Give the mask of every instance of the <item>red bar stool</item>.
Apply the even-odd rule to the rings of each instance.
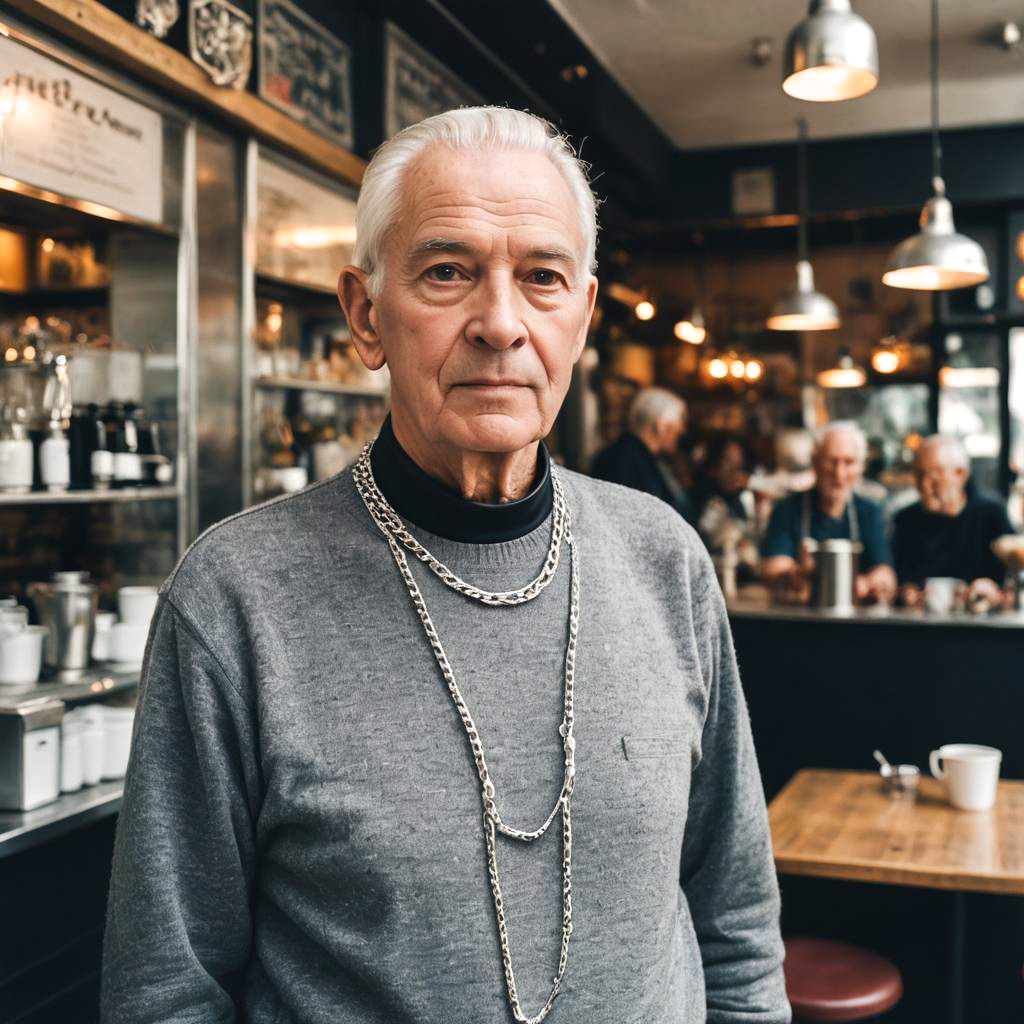
[[[798,937],[786,939],[784,969],[787,995],[793,1009],[794,1021],[809,1024],[837,1022],[861,1022],[880,1016],[899,1002],[903,992],[902,974],[891,961],[869,950],[842,942],[817,938]]]

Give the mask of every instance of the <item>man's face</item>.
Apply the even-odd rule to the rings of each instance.
[[[656,447],[655,454],[669,454],[675,451],[682,436],[685,431],[685,420],[682,416],[675,419],[664,419],[657,422],[655,430],[655,439]]]
[[[735,443],[729,443],[725,448],[717,465],[712,468],[710,475],[715,481],[721,494],[728,497],[732,497],[742,492],[747,486],[749,480],[744,453],[740,445]]]
[[[966,468],[952,465],[942,450],[928,444],[919,450],[915,462],[915,477],[922,504],[929,513],[941,515],[956,515],[962,507],[965,495],[965,487],[968,474]]]
[[[864,463],[856,438],[845,432],[837,431],[827,434],[815,460],[818,491],[824,504],[845,504],[849,499],[853,489],[863,475]]]
[[[547,435],[568,390],[572,367],[583,349],[596,293],[596,281],[583,264],[583,245],[576,207],[563,177],[544,155],[517,151],[469,152],[435,146],[416,159],[403,180],[404,203],[384,246],[382,290],[370,312],[391,376],[394,421],[429,443],[482,452],[514,452]]]

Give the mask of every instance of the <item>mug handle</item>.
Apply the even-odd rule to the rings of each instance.
[[[936,779],[944,779],[946,774],[944,769],[940,765],[942,758],[941,751],[935,750],[930,753],[929,760],[929,765],[931,773]]]

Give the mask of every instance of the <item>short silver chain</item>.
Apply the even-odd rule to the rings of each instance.
[[[464,581],[430,553],[411,534],[375,484],[370,459],[372,443],[365,446],[353,468],[354,482],[367,509],[385,538],[410,595],[469,740],[481,786],[484,837],[507,991],[513,1015],[518,1024],[539,1024],[548,1016],[558,992],[567,966],[569,941],[572,929],[571,853],[572,849],[571,800],[575,776],[574,700],[575,666],[579,619],[580,592],[577,554],[571,532],[571,522],[561,483],[553,467],[551,471],[554,500],[551,543],[540,575],[518,590],[490,593]],[[512,606],[534,599],[551,581],[557,571],[562,540],[569,546],[570,570],[570,603],[564,673],[564,696],[563,719],[558,730],[564,753],[564,775],[561,790],[552,810],[539,829],[519,830],[504,823],[498,810],[495,787],[486,763],[482,740],[455,679],[454,674],[403,549],[408,549],[452,589],[488,606]],[[496,848],[496,831],[523,842],[535,841],[545,833],[560,809],[562,822],[562,934],[558,969],[545,1005],[533,1018],[526,1015],[520,1003],[510,950],[504,901],[499,878]]]

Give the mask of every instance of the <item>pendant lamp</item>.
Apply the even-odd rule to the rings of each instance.
[[[877,44],[875,33],[867,22],[852,11],[849,0],[812,0],[808,16],[793,29],[786,41],[783,65],[783,90],[794,98],[816,102],[834,102],[857,98],[873,90],[878,83],[879,75]]]
[[[808,259],[807,223],[806,121],[800,119],[798,123],[798,247],[797,278],[795,287],[776,304],[766,324],[769,329],[791,331],[809,331],[835,329],[840,324],[838,308],[829,298],[815,290],[813,269]]]
[[[939,133],[939,82],[938,78],[939,50],[938,0],[932,0],[931,15],[931,117],[933,174],[932,183],[934,194],[924,205],[920,219],[920,232],[899,244],[891,253],[882,279],[883,283],[892,287],[931,291],[944,291],[980,284],[990,277],[985,251],[978,243],[955,230],[952,205],[946,197],[941,165],[942,154]]]
[[[864,370],[856,364],[848,350],[843,347],[840,352],[835,366],[818,373],[816,378],[819,386],[825,388],[855,388],[863,386],[866,382],[867,376]]]

